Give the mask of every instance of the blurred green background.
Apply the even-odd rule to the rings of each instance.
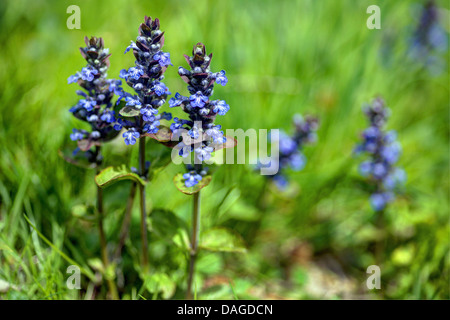
[[[105,299],[105,285],[83,276],[81,290],[70,290],[65,286],[67,262],[60,251],[99,276],[98,259],[100,252],[95,223],[77,213],[95,202],[94,172],[68,165],[58,155],[58,149],[75,144],[68,138],[72,128],[82,126],[67,110],[77,101],[75,84],[67,85],[67,78],[86,65],[79,52],[85,35],[103,37],[112,54],[109,77],[118,78],[119,71],[135,64],[132,54],[123,54],[146,15],[159,18],[166,37],[164,51],[170,52],[173,65],[166,73],[166,83],[172,92],[188,93],[177,73],[177,66],[187,66],[182,54],[190,54],[194,44],[201,41],[213,54],[212,71],[226,70],[230,81],[226,87],[216,87],[214,98],[226,100],[232,110],[218,121],[224,128],[261,129],[281,128],[291,133],[291,117],[296,113],[317,115],[321,121],[318,144],[304,148],[308,161],[303,171],[289,173],[291,187],[284,193],[269,185],[263,194],[265,180],[248,165],[223,165],[216,168],[211,185],[202,191],[202,230],[217,226],[233,229],[247,245],[248,253],[203,253],[198,261],[197,299],[353,299],[449,299],[449,51],[442,55],[445,64],[440,74],[432,74],[420,64],[408,58],[409,41],[419,19],[420,1],[276,1],[272,0],[182,1],[9,1],[0,2],[0,109],[0,299]],[[117,279],[123,299],[183,298],[187,258],[174,240],[173,224],[184,228],[190,225],[191,198],[179,192],[172,182],[173,175],[185,169],[172,164],[154,178],[147,190],[151,224],[150,245],[152,270],[157,275],[148,283],[143,283],[138,274],[139,216],[136,205],[130,235],[117,269]],[[366,124],[360,106],[377,95],[382,95],[393,112],[386,128],[396,130],[404,151],[399,163],[409,175],[404,191],[386,211],[384,230],[376,229],[366,190],[361,189],[357,168],[360,159],[352,158],[352,150]],[[122,182],[105,190],[107,218],[106,230],[111,249],[116,244],[130,183]],[[371,245],[375,241],[385,242],[382,269],[382,290],[368,290],[366,268],[376,262]],[[119,138],[105,147],[105,165],[128,163],[131,149]],[[373,3],[381,7],[381,30],[368,30],[366,8]],[[81,30],[68,30],[66,7],[74,4],[81,8]],[[440,1],[443,29],[449,30],[449,2]],[[46,243],[24,219],[24,213],[51,243]]]

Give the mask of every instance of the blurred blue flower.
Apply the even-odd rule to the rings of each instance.
[[[391,192],[403,184],[406,179],[406,175],[404,171],[394,166],[398,160],[401,152],[401,145],[396,141],[397,135],[395,131],[384,132],[383,128],[387,120],[390,111],[385,106],[385,102],[380,98],[376,98],[371,105],[366,105],[363,109],[371,125],[362,132],[362,141],[355,149],[357,154],[366,153],[369,159],[362,162],[359,166],[359,173],[371,181],[375,189],[370,198],[370,202],[372,207],[376,212],[384,209],[388,203],[394,199],[394,193]]]

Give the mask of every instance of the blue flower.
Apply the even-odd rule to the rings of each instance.
[[[161,96],[165,94],[170,94],[167,87],[164,83],[157,81],[156,81],[152,89],[156,94],[157,96]]]
[[[131,67],[128,71],[128,72],[127,76],[133,78],[135,80],[139,80],[139,79],[143,74],[144,76],[144,70],[140,69],[142,68],[135,67]]]
[[[86,67],[82,69],[81,74],[81,78],[86,81],[90,81],[89,82],[93,80],[96,74],[97,75],[99,72],[95,68],[91,67]]]
[[[189,136],[194,139],[198,139],[199,137],[199,131],[197,127],[194,127],[188,131]]]
[[[99,131],[93,131],[91,134],[91,138],[94,139],[98,139],[102,136],[101,135]]]
[[[72,141],[76,141],[81,140],[83,139],[85,135],[82,131],[77,129],[73,129],[73,133],[71,135],[70,133],[70,138]]]
[[[177,93],[176,93],[174,97],[172,97],[169,101],[169,105],[171,108],[174,107],[178,106],[182,104],[184,99],[182,98],[184,98],[181,94]]]
[[[133,145],[136,143],[136,139],[139,139],[140,135],[134,128],[132,128],[126,132],[123,133],[124,140],[126,145]]]
[[[131,96],[126,96],[125,101],[126,101],[126,105],[129,106],[137,106],[141,105],[141,103],[138,97],[134,97],[130,95]]]
[[[393,164],[397,162],[399,158],[401,150],[400,144],[398,143],[391,143],[391,144],[384,146],[381,150],[381,155],[384,159],[386,161],[390,164]]]
[[[68,84],[74,83],[78,81],[81,76],[77,71],[77,74],[69,76],[68,80]]]
[[[287,155],[291,153],[298,148],[298,144],[290,137],[285,133],[284,132],[280,132],[279,135],[279,139],[278,141],[279,145],[279,149],[281,153]]]
[[[162,119],[169,121],[172,119],[172,114],[167,112],[162,112],[160,116],[161,116],[161,120]]]
[[[207,101],[208,101],[208,97],[204,95],[199,91],[197,91],[197,92],[189,97],[190,103],[193,108],[200,108],[204,107]]]
[[[142,114],[143,118],[143,120],[148,122],[149,121],[154,121],[155,119],[154,115],[158,113],[158,110],[151,107],[141,108],[140,113]]]
[[[207,130],[206,130],[205,134],[212,138],[214,142],[218,142],[215,140],[221,140],[219,139],[223,138],[223,133],[221,130],[221,126],[219,125],[215,126],[213,126]]]
[[[212,153],[214,149],[212,147],[206,146],[204,147],[199,147],[194,150],[197,156],[197,160],[198,159],[201,161],[209,160],[211,157],[211,151]]]
[[[159,129],[160,122],[159,121],[155,121],[151,123],[150,122],[146,123],[145,124],[143,128],[143,132],[144,131],[151,134],[157,133]]]
[[[170,53],[158,52],[160,53],[155,54],[153,57],[154,60],[158,61],[158,62],[162,67],[170,65],[174,65],[171,62],[170,57]]]
[[[226,102],[222,100],[217,100],[210,103],[214,106],[213,109],[214,112],[219,114],[220,115],[224,115],[228,112],[230,108],[228,104],[226,104]]]
[[[92,111],[93,108],[97,105],[96,101],[89,99],[81,99],[79,102],[80,106],[84,107],[87,111]]]
[[[365,161],[361,163],[359,167],[359,172],[362,176],[367,177],[372,173],[372,162],[370,161]]]
[[[385,165],[384,163],[375,163],[373,166],[372,173],[375,179],[381,179],[388,173],[388,169]]]
[[[306,158],[302,153],[296,152],[289,157],[289,163],[292,169],[296,171],[302,170],[304,167],[306,163]]]
[[[287,188],[288,184],[288,180],[281,174],[278,174],[273,177],[273,181],[274,181],[276,186],[281,190],[285,190]]]
[[[370,196],[370,202],[372,206],[372,207],[375,211],[379,211],[385,208],[387,203],[385,195],[382,193],[375,193]]]
[[[369,155],[369,159],[361,163],[359,167],[360,174],[365,177],[370,178],[369,182],[372,183],[377,191],[370,196],[370,202],[372,207],[376,212],[384,209],[389,201],[394,200],[394,194],[390,192],[405,182],[406,176],[403,170],[392,166],[397,162],[400,155],[401,148],[399,143],[395,141],[397,136],[395,131],[384,132],[383,128],[389,114],[389,109],[386,108],[384,102],[381,98],[376,98],[371,105],[365,106],[363,109],[370,123],[370,127],[365,130],[362,135],[363,141],[357,148],[360,152],[364,151]]]
[[[88,115],[87,120],[89,122],[94,122],[98,121],[98,116],[95,114],[93,114],[89,116]]]
[[[123,130],[122,129],[124,125],[125,127],[125,123],[126,124],[124,120],[119,118],[115,124],[114,124],[113,128],[117,131]]]
[[[121,96],[123,92],[123,88],[121,88],[122,82],[121,80],[117,80],[111,79],[109,83],[110,83],[109,90],[110,92],[114,92],[115,95]]]
[[[225,72],[226,71],[222,70],[220,72],[216,74],[216,83],[221,84],[219,85],[225,86],[227,84],[228,80],[226,76],[225,77]]]
[[[183,127],[184,122],[178,118],[176,117],[173,118],[174,122],[170,124],[170,131],[174,133],[175,133],[180,129]]]
[[[108,123],[112,123],[116,122],[115,113],[114,111],[107,110],[101,115],[100,119]]]
[[[123,79],[127,80],[129,75],[128,76],[128,71],[126,69],[122,69],[120,72],[119,77]]]
[[[131,50],[131,49],[135,50],[139,50],[139,49],[136,44],[132,41],[131,42],[131,43],[126,49],[124,53],[125,54]]]
[[[185,186],[189,188],[190,187],[192,187],[199,183],[202,180],[202,176],[194,171],[192,172],[191,172],[183,174],[183,178],[185,181]]]

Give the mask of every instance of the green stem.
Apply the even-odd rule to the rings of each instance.
[[[188,286],[187,290],[186,299],[192,299],[192,286],[195,270],[195,264],[198,253],[198,248],[199,240],[201,213],[200,204],[200,191],[193,195],[193,208],[192,231],[191,245],[190,258],[188,279]]]
[[[374,250],[375,260],[376,265],[380,266],[383,262],[384,256],[384,233],[385,229],[384,218],[385,210],[380,210],[382,211],[376,212],[376,222],[375,222],[377,230],[381,233],[382,237],[375,242],[375,246]]]
[[[109,262],[107,252],[107,243],[103,224],[104,220],[103,199],[103,190],[97,186],[97,200],[98,222],[99,234],[100,238],[101,254],[103,264],[105,271],[104,277],[105,277],[107,282],[110,294],[112,299],[118,300],[119,298],[116,286],[114,280],[108,278],[106,271],[108,270]]]
[[[128,237],[131,220],[132,214],[132,210],[135,197],[136,193],[137,185],[136,183],[132,183],[129,196],[127,202],[126,209],[123,220],[120,232],[119,240],[114,256],[114,261],[119,261],[121,256],[122,250],[124,246],[125,242]]]
[[[143,271],[146,272],[148,271],[149,262],[148,261],[148,246],[147,225],[147,221],[145,195],[145,186],[140,183],[140,200],[141,222],[141,231],[142,253],[142,261]],[[145,137],[139,138],[139,173],[142,178],[145,174]]]

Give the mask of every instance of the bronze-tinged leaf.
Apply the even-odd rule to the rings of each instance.
[[[135,108],[136,107],[130,106],[124,106],[119,112],[119,114],[125,117],[132,117],[139,116],[140,114],[140,110]]]
[[[211,182],[212,178],[210,175],[202,177],[202,180],[192,187],[186,187],[185,185],[185,181],[183,177],[183,174],[179,173],[174,178],[174,183],[177,189],[183,193],[189,195],[191,195],[198,192],[205,187]]]
[[[194,66],[192,64],[190,58],[188,55],[183,55],[188,64],[192,67]]]
[[[215,144],[214,151],[216,151],[227,148],[232,148],[236,147],[237,143],[237,141],[234,137],[226,136],[226,142],[223,144],[218,144],[220,145]]]
[[[172,136],[172,132],[171,132],[169,127],[164,126],[160,126],[158,132],[154,134],[151,134],[147,133],[143,135],[146,136],[156,140],[160,142],[167,142],[171,141]]]
[[[83,151],[88,151],[94,144],[92,140],[88,139],[82,139],[77,142],[79,148]]]
[[[160,22],[158,18],[155,18],[153,25],[153,29],[156,30],[160,28]]]
[[[94,162],[90,162],[88,158],[93,156],[87,152],[79,152],[75,155],[73,155],[73,150],[68,148],[64,148],[66,149],[58,150],[58,155],[67,162],[78,167],[85,169],[95,169],[98,165]]]
[[[148,52],[149,50],[150,49],[141,42],[140,41],[136,41],[136,46],[143,51],[147,51]]]
[[[181,79],[188,84],[190,84],[190,79],[186,76],[181,76]]]
[[[164,35],[164,32],[162,32],[152,40],[152,44],[155,44],[159,42]]]
[[[196,78],[203,79],[208,77],[208,73],[196,73],[192,75]]]
[[[85,48],[80,47],[80,52],[83,58],[86,59],[86,57],[87,57],[85,52],[84,49]]]
[[[100,54],[96,51],[92,50],[88,50],[87,53],[89,56],[90,57],[93,59],[97,59],[99,55]]]

